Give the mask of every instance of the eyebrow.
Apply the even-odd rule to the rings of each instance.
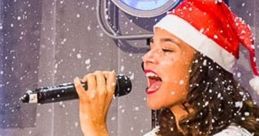
[[[165,42],[170,42],[177,43],[175,41],[170,38],[161,38],[160,41]]]
[[[170,42],[174,44],[180,48],[179,43],[178,43],[174,40],[170,38],[163,38],[159,40],[162,42]]]

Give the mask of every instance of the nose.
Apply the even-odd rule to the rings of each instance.
[[[150,50],[145,54],[144,55],[142,58],[142,60],[145,64],[150,63],[156,63],[155,51],[151,49],[152,50]]]

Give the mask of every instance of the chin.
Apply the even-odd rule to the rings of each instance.
[[[162,108],[162,105],[161,107],[160,102],[157,102],[150,100],[147,99],[147,105],[150,109],[154,110],[158,110]]]

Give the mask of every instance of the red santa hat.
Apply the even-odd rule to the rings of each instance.
[[[250,58],[250,62],[254,77],[250,82],[250,85],[259,93],[259,73],[256,66],[254,39],[250,28],[243,20],[235,15],[225,3],[221,0],[182,0],[184,1],[158,22],[154,27],[154,28],[158,27],[164,29],[173,34],[194,48],[198,51],[209,57],[226,70],[233,73],[233,68],[236,62],[239,57],[239,45],[242,44],[249,52]]]

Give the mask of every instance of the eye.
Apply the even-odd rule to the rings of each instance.
[[[173,50],[171,49],[162,49],[163,52],[173,52]]]

